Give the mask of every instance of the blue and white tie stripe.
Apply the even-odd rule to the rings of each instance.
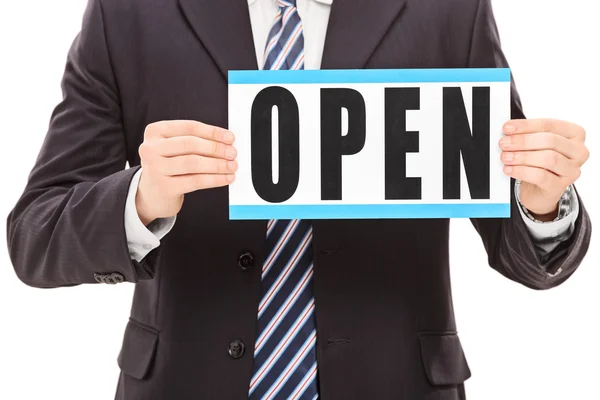
[[[279,10],[269,34],[265,50],[263,69],[267,69],[276,70],[280,69],[291,70],[304,69],[304,38],[301,20],[297,12],[296,5],[296,0],[276,0],[279,6]]]
[[[249,391],[249,400],[287,399],[318,400],[315,308],[312,285],[313,270],[312,237],[312,228],[309,221],[295,220],[271,220],[267,225],[266,256],[262,269],[261,298],[258,310],[257,339],[255,344],[253,368]],[[277,0],[279,8],[265,48],[264,69],[304,69],[304,40],[301,21],[295,6],[295,0]]]

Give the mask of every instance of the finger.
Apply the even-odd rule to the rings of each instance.
[[[147,132],[166,138],[191,135],[204,139],[210,140],[227,144],[232,144],[236,138],[233,133],[223,128],[202,123],[203,122],[188,120],[172,120],[170,121],[162,121],[151,124],[147,130]]]
[[[232,183],[235,179],[235,175],[231,174],[221,175],[223,174],[193,174],[189,175],[184,175],[172,177],[170,179],[170,183],[174,188],[174,192],[184,194],[193,192],[199,190],[207,189],[226,186]]]
[[[547,132],[539,132],[541,133],[522,134],[511,136],[506,136],[501,139],[499,143],[500,147],[503,151],[522,151],[545,150],[552,150],[556,151],[570,159],[575,159],[579,158],[581,152],[577,143],[559,135]]]
[[[555,174],[563,177],[572,175],[575,168],[574,163],[559,153],[551,150],[542,150],[540,151],[508,152],[503,152],[501,158],[504,164],[508,166],[530,166],[545,169]]]
[[[505,166],[504,169],[505,174],[515,179],[535,185],[546,191],[551,193],[557,191],[557,188],[569,186],[563,184],[563,178],[560,177],[544,169],[540,168],[524,166]]]
[[[158,155],[165,157],[171,157],[194,154],[203,156],[230,160],[234,160],[237,155],[237,151],[233,146],[220,142],[203,139],[195,136],[179,136],[177,137],[165,138],[158,141],[157,148]]]
[[[231,174],[237,172],[237,162],[195,155],[185,155],[168,158],[162,158],[157,164],[157,168],[164,176],[172,176],[192,174]]]
[[[585,132],[582,127],[570,122],[552,119],[523,119],[519,120],[511,120],[504,125],[503,131],[508,135],[537,133],[542,132],[549,132],[557,134],[567,138],[573,138],[582,136]]]

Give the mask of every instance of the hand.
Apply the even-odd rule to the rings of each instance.
[[[586,134],[584,129],[572,123],[563,121],[547,119],[535,120],[513,120],[506,123],[503,129],[507,136],[503,137],[499,144],[502,151],[501,159],[505,165],[504,171],[508,176],[521,181],[521,203],[538,219],[545,221],[551,221],[556,217],[558,210],[558,203],[565,189],[579,178],[581,174],[581,167],[589,159],[589,152],[585,145]]]
[[[235,137],[228,130],[194,121],[179,120],[181,121],[162,121],[148,125],[145,131],[144,140],[139,149],[141,160],[142,172],[136,195],[136,205],[140,219],[146,226],[155,219],[175,216],[183,206],[184,194],[199,190],[225,186],[234,181],[237,164],[234,160],[237,154],[233,144]]]

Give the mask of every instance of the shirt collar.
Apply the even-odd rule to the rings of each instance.
[[[332,5],[333,0],[310,0],[326,5]],[[259,0],[248,0],[248,4],[249,6],[253,4]]]

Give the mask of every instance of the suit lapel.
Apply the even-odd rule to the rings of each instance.
[[[363,68],[389,28],[405,5],[407,0],[333,0],[327,32],[321,69],[358,69]]]
[[[228,70],[248,70],[257,69],[257,64],[247,1],[241,0],[179,0],[182,11],[196,35],[206,48],[226,79]]]
[[[406,4],[407,0],[334,0],[332,6],[327,32],[322,61],[322,69],[359,69],[363,67],[389,28]],[[258,68],[256,58],[247,1],[241,0],[179,0],[182,11],[197,36],[209,52],[226,79],[228,70],[250,70]]]

